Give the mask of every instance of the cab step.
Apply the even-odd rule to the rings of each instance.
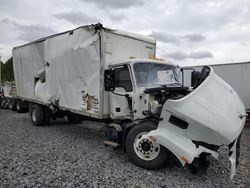
[[[110,146],[115,149],[117,149],[121,147],[122,146],[118,143],[111,141],[105,140],[104,143],[105,146]]]

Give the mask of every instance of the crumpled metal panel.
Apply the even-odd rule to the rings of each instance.
[[[17,83],[17,92],[18,96],[46,103],[52,103],[67,108],[77,110],[89,110],[90,112],[99,113],[100,89],[100,55],[99,34],[81,28],[70,33],[68,33],[52,38],[50,38],[42,42],[25,46],[21,48],[18,48],[13,51],[14,59],[15,76]],[[41,82],[39,75],[41,71],[45,71],[45,81]],[[84,104],[84,102],[89,104]]]

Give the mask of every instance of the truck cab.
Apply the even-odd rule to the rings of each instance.
[[[169,62],[159,60],[143,59],[133,59],[124,63],[114,64],[107,69],[104,74],[105,90],[109,92],[110,110],[110,117],[121,127],[114,126],[118,131],[122,132],[122,137],[119,142],[125,149],[130,159],[136,164],[144,168],[151,169],[159,168],[165,165],[171,153],[177,158],[184,167],[188,167],[193,173],[201,173],[205,172],[209,165],[207,158],[211,156],[217,159],[219,155],[218,150],[223,144],[229,146],[229,159],[231,162],[231,179],[235,174],[239,160],[240,136],[246,120],[246,113],[244,105],[234,90],[224,81],[220,77],[216,75],[211,67],[205,66],[201,72],[192,71],[192,83],[191,87],[186,87],[181,80],[185,71],[177,66]]]
[[[161,109],[166,99],[164,99],[165,96],[158,95],[157,90],[166,90],[167,87],[169,92],[165,92],[166,96],[171,97],[176,97],[173,93],[178,91],[179,94],[184,94],[188,91],[188,87],[184,87],[181,83],[179,78],[180,74],[180,69],[175,65],[171,63],[160,60],[146,59],[135,59],[129,61],[125,63],[120,63],[110,66],[110,69],[105,71],[105,78],[108,78],[105,81],[105,86],[106,90],[110,91],[110,115],[112,119],[128,119],[132,120],[143,119],[148,117],[152,115],[159,115]]]

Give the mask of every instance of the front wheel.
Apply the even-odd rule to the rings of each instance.
[[[130,160],[136,164],[138,166],[148,169],[157,169],[165,166],[168,159],[170,155],[170,152],[165,148],[159,144],[152,140],[147,138],[142,138],[143,135],[146,134],[152,130],[156,129],[156,127],[155,123],[151,122],[142,122],[142,123],[133,127],[132,127],[127,136],[126,141],[126,146],[127,154]]]

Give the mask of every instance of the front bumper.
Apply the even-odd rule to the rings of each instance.
[[[200,145],[197,147],[192,141],[185,137],[181,135],[176,134],[170,130],[161,128],[158,128],[158,129],[151,131],[146,135],[143,135],[149,139],[152,139],[166,148],[172,152],[179,160],[184,167],[188,164],[192,164],[194,160],[194,159],[198,158],[204,153],[208,154],[212,156],[216,159],[220,158],[219,157],[219,153],[217,151],[209,149],[205,147]],[[232,180],[234,176],[235,176],[238,165],[239,165],[240,149],[241,133],[232,143],[228,145],[229,149],[229,159],[231,163],[231,173],[230,177]]]

